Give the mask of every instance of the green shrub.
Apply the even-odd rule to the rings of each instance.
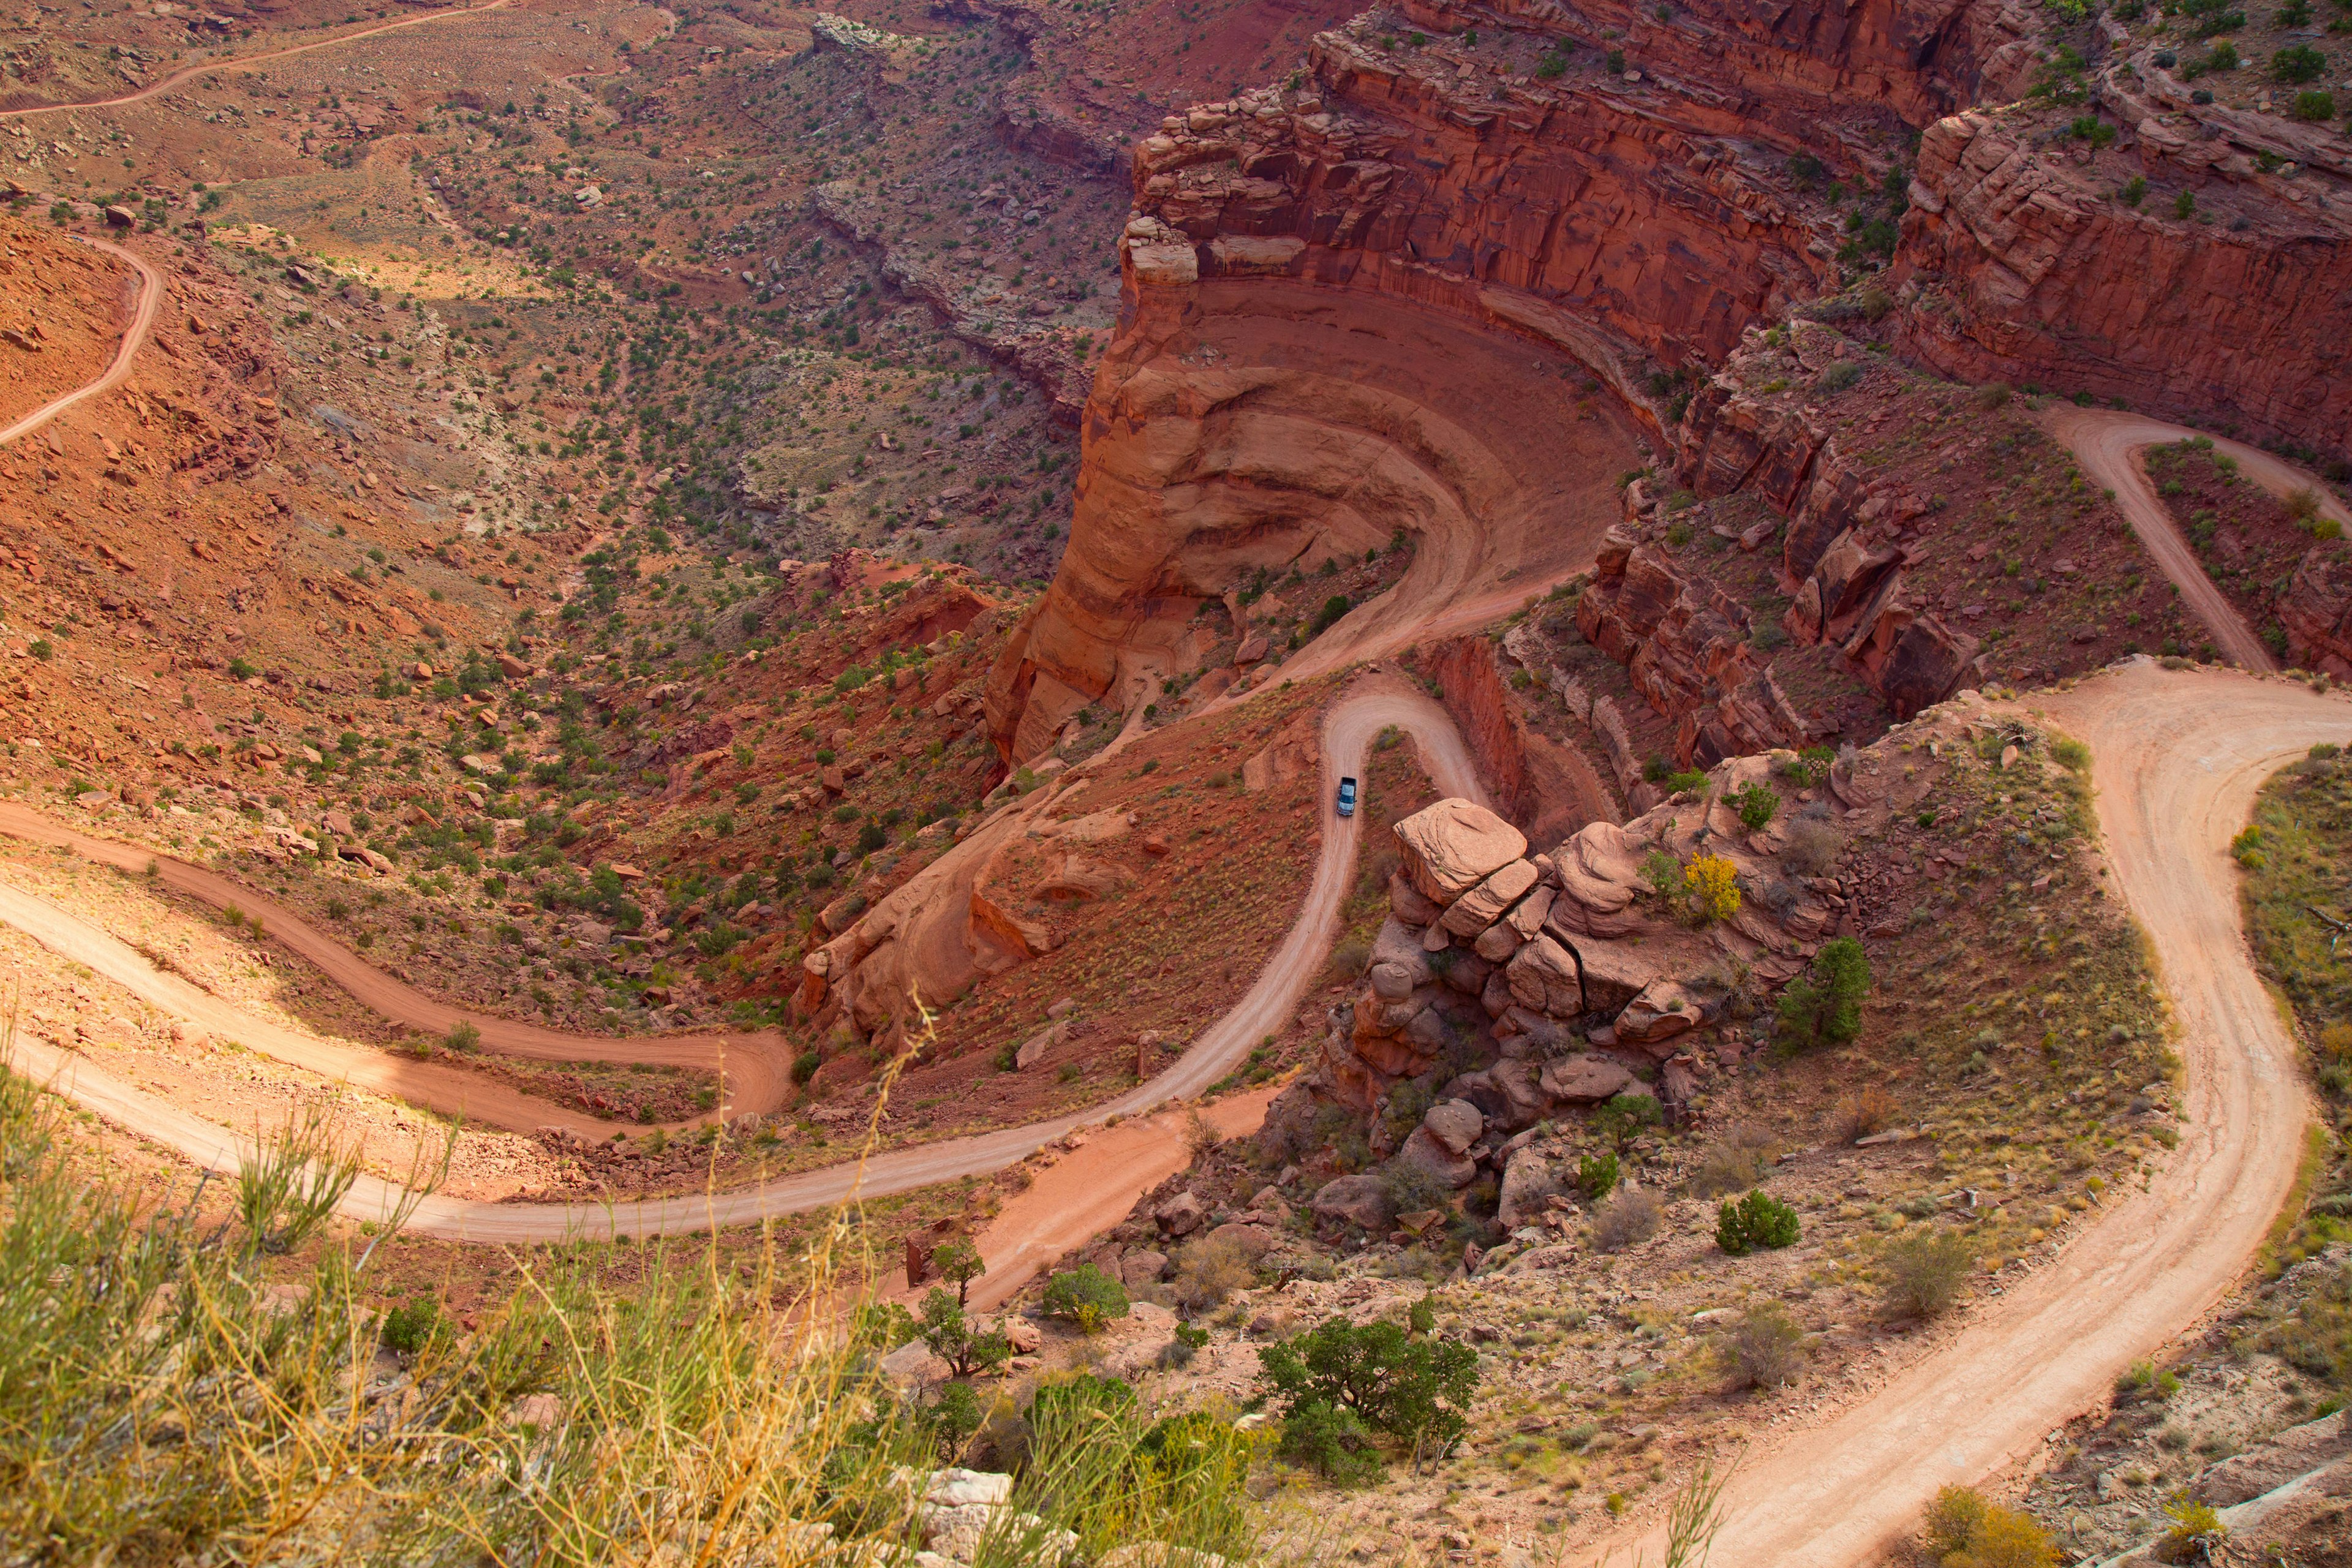
[[[1082,1264],[1076,1269],[1053,1276],[1043,1292],[1042,1303],[1047,1313],[1076,1323],[1085,1333],[1093,1334],[1105,1321],[1130,1315],[1130,1301],[1123,1286],[1092,1264]]]
[[[1759,1249],[1779,1249],[1793,1245],[1800,1238],[1801,1227],[1795,1209],[1758,1188],[1738,1200],[1727,1200],[1720,1205],[1717,1238],[1719,1248],[1731,1257],[1742,1257]]]
[[[1772,820],[1780,804],[1780,796],[1769,785],[1759,781],[1746,785],[1732,796],[1743,825],[1752,832],[1760,831]]]
[[[2055,1545],[2030,1515],[1992,1505],[1970,1489],[1946,1486],[1928,1507],[1924,1522],[1927,1557],[1943,1568],[2045,1568],[2060,1560]]]
[[[1374,1483],[1383,1479],[1386,1471],[1372,1434],[1354,1409],[1313,1399],[1293,1410],[1285,1419],[1276,1454],[1286,1461],[1313,1468],[1337,1486],[1350,1487]]]
[[[1629,1089],[1610,1099],[1595,1114],[1593,1123],[1595,1131],[1621,1151],[1643,1132],[1663,1123],[1663,1113],[1655,1097],[1644,1090]]]
[[[2135,174],[2126,181],[2118,193],[2118,198],[2127,206],[2137,207],[2146,196],[2147,186],[2147,179],[2142,175]]]
[[[1867,958],[1858,940],[1842,936],[1823,945],[1808,972],[1788,984],[1779,1005],[1779,1016],[1784,1026],[1783,1049],[1800,1050],[1823,1043],[1841,1044],[1851,1042],[1859,1034],[1862,1005],[1870,992],[1872,978]]]
[[[1596,1202],[1607,1196],[1616,1186],[1620,1178],[1620,1163],[1616,1152],[1605,1152],[1582,1157],[1579,1163],[1576,1177],[1577,1187],[1588,1202]]]
[[[462,1020],[451,1027],[445,1038],[446,1047],[453,1052],[463,1054],[474,1052],[479,1048],[481,1035],[479,1028],[469,1021]]]
[[[2331,92],[2315,89],[2297,92],[2290,105],[2290,113],[2295,121],[2310,123],[2323,123],[2336,119],[2336,103]]]
[[[1833,394],[1853,386],[1863,378],[1864,369],[1857,362],[1839,361],[1827,367],[1816,380],[1815,386],[1817,391],[1826,394]]]
[[[1351,1412],[1367,1426],[1410,1444],[1420,1453],[1444,1453],[1466,1429],[1466,1411],[1478,1382],[1477,1353],[1467,1344],[1412,1338],[1402,1325],[1383,1320],[1359,1326],[1336,1317],[1307,1333],[1260,1350],[1261,1381],[1287,1420],[1314,1404]]]
[[[383,1346],[402,1355],[414,1356],[425,1351],[444,1329],[439,1304],[433,1297],[420,1295],[383,1314],[378,1334]]]
[[[2326,72],[2327,62],[2325,53],[2309,45],[2294,44],[2277,50],[2272,58],[2271,70],[2273,77],[2283,82],[2294,85],[2306,84],[2316,80]]]

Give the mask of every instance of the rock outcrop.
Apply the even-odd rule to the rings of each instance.
[[[1906,346],[1948,373],[1974,379],[2037,380],[2196,419],[2232,413],[2266,437],[2352,449],[2352,383],[2326,344],[2352,340],[2352,214],[2340,182],[2352,177],[2352,146],[2326,129],[2194,101],[2189,88],[2154,62],[2154,46],[2117,54],[2095,79],[2099,109],[2121,134],[2101,168],[2085,147],[2075,160],[2053,155],[2030,125],[1998,112],[1971,110],[1925,128],[1894,273],[1926,288],[1905,333]],[[2111,194],[2133,174],[2148,182],[2150,199],[2131,206]],[[2198,210],[2177,214],[2173,200],[2184,193]]]
[[[2277,604],[2278,614],[2288,637],[2287,656],[2292,664],[2328,674],[2341,680],[2352,680],[2352,546],[2339,542],[2321,544],[2307,552]]]
[[[1470,1178],[1460,1163],[1477,1132],[1456,1104],[1474,1107],[1486,1124],[1513,1133],[1559,1107],[1594,1103],[1637,1086],[1630,1062],[1660,1063],[1676,1053],[1678,1037],[1719,1016],[1730,992],[1728,959],[1769,982],[1793,975],[1832,927],[1833,912],[1823,896],[1783,880],[1771,860],[1778,827],[1748,836],[1724,796],[1770,773],[1767,757],[1745,757],[1718,767],[1703,798],[1678,796],[1625,825],[1590,823],[1547,855],[1527,857],[1525,839],[1493,812],[1464,799],[1444,799],[1395,826],[1405,871],[1391,883],[1391,912],[1374,946],[1367,992],[1352,1007],[1335,1010],[1310,1086],[1334,1101],[1368,1112],[1399,1082],[1428,1072],[1444,1052],[1483,1037],[1496,1041],[1501,1058],[1447,1085],[1444,1101],[1400,1150],[1438,1180],[1458,1186]],[[1646,877],[1654,854],[1681,865],[1701,847],[1727,858],[1765,900],[1704,931],[1684,921]],[[1571,1054],[1570,1026],[1592,1044],[1627,1056]]]

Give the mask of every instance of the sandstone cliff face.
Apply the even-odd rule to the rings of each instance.
[[[1234,572],[1361,548],[1399,528],[1477,557],[1433,568],[1395,594],[1462,593],[1529,552],[1519,540],[1542,521],[1565,562],[1594,544],[1614,510],[1592,491],[1598,443],[1575,439],[1624,412],[1659,436],[1667,417],[1650,392],[1658,366],[1729,352],[1748,322],[1835,284],[1832,227],[1797,201],[1786,163],[1799,151],[1873,168],[1872,139],[1968,101],[1980,60],[2005,47],[1984,5],[1947,4],[1794,8],[1771,20],[1709,5],[1663,26],[1628,5],[1572,14],[1549,6],[1415,6],[1412,20],[1453,35],[1402,50],[1367,17],[1316,37],[1304,79],[1169,118],[1135,153],[1136,213],[1121,239],[1126,327],[1102,363],[1082,424],[1086,442],[1068,553],[991,685],[991,729],[1008,761],[1032,754],[1066,714],[1090,700],[1132,706],[1181,660],[1177,632],[1200,599],[1230,587]],[[1582,63],[1545,79],[1469,42],[1478,26]],[[1614,39],[1648,68],[1629,80],[1594,68]]]
[[[2352,682],[2352,546],[2338,542],[2317,546],[2305,555],[2278,605],[2279,617],[2288,632],[2288,657],[2291,663]]]
[[[2352,338],[2352,144],[2326,129],[2191,102],[2189,91],[2142,51],[2111,65],[2098,82],[2099,106],[2121,132],[2115,152],[2094,158],[2086,146],[2071,157],[2053,153],[2032,121],[2009,112],[1969,111],[1937,121],[1924,132],[1895,270],[1926,289],[1905,335],[1906,346],[1943,370],[1972,379],[2037,380],[2196,419],[2232,414],[2262,435],[2342,449],[2352,447],[2352,379],[2343,375],[2337,346]],[[2134,174],[2149,182],[2150,197],[2134,208],[2111,194]],[[2189,219],[2175,216],[2172,200],[2186,192],[2200,209]]]

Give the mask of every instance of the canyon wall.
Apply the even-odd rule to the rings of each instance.
[[[1894,276],[1924,289],[1901,333],[1904,347],[1941,370],[1970,380],[2036,381],[2058,390],[2114,396],[2198,423],[2235,418],[2254,434],[2352,455],[2352,378],[2343,374],[2341,344],[2352,341],[2352,142],[2332,130],[2193,101],[2191,92],[2144,48],[2119,52],[2096,79],[2097,105],[2118,131],[2115,151],[2095,160],[2087,143],[2051,142],[2035,116],[2016,111],[1970,111],[1937,121],[1924,132]],[[2137,205],[2116,199],[2116,192],[2134,174],[2152,188]],[[2173,205],[2185,193],[2195,207],[2184,216]]]

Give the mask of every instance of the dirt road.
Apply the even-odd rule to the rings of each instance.
[[[1118,1116],[1125,1124],[1096,1137],[1059,1165],[1045,1197],[1020,1204],[982,1242],[982,1253],[1012,1268],[1062,1251],[1122,1214],[1136,1195],[1184,1163],[1181,1117],[1150,1115],[1170,1102],[1194,1098],[1234,1069],[1259,1040],[1280,1028],[1327,958],[1354,869],[1360,823],[1333,814],[1326,788],[1321,855],[1298,918],[1248,993],[1163,1072],[1115,1101],[1047,1121],[888,1152],[740,1190],[617,1205],[488,1204],[437,1197],[425,1200],[411,1226],[423,1234],[494,1243],[537,1242],[617,1231],[642,1237],[744,1223],[832,1204],[856,1193],[882,1196],[999,1169],[1075,1131]],[[219,907],[234,901],[381,1015],[437,1033],[466,1018],[481,1029],[485,1046],[555,1059],[657,1059],[646,1054],[749,1042],[756,1037],[672,1037],[625,1041],[572,1035],[460,1011],[385,976],[281,905],[205,869],[69,830],[23,807],[0,803],[0,833],[74,847],[92,858],[137,872],[152,863],[158,879]],[[0,916],[62,954],[121,979],[157,1006],[197,1023],[282,1058],[339,1077],[354,1053],[271,1025],[163,975],[113,939],[28,894],[0,895]],[[1441,708],[1404,680],[1376,677],[1359,685],[1328,714],[1321,742],[1327,782],[1357,772],[1380,731],[1392,724],[1412,735],[1441,790],[1484,798],[1465,748]],[[239,1136],[194,1119],[52,1047],[25,1043],[26,1065],[87,1107],[203,1164],[234,1160]],[[354,1189],[345,1212],[370,1220],[390,1211],[395,1194],[372,1180]],[[754,1059],[777,1067],[782,1058],[740,1049],[724,1057],[740,1101],[752,1098],[738,1073]],[[1218,1111],[1236,1133],[1256,1125],[1244,1105]],[[1083,1205],[1052,1202],[1053,1193],[1084,1194]],[[448,1092],[447,1086],[417,1081],[415,1093]]]
[[[28,414],[0,431],[0,447],[34,433],[68,409],[112,388],[127,377],[138,350],[147,342],[163,293],[161,277],[150,263],[134,253],[103,240],[85,237],[81,242],[128,262],[135,268],[140,285],[134,314],[109,366],[101,376]]]
[[[2264,779],[2318,741],[2352,742],[2352,701],[2280,679],[2210,670],[2168,672],[2143,658],[2074,689],[2021,703],[2091,745],[2105,850],[2125,900],[2153,940],[2181,1033],[2189,1079],[2179,1150],[2145,1191],[2122,1194],[2098,1222],[2005,1295],[1978,1304],[1958,1332],[1812,1429],[1776,1436],[1736,1474],[1714,1563],[1780,1568],[1860,1568],[1910,1529],[1938,1486],[1974,1483],[2016,1462],[2071,1416],[2099,1403],[2130,1363],[2149,1355],[2221,1298],[2238,1278],[2293,1185],[2308,1107],[2292,1042],[2255,972],[2239,927],[2236,868],[2226,850]]]
[[[39,843],[69,847],[89,859],[136,873],[152,869],[156,880],[220,910],[233,904],[260,920],[270,936],[308,961],[383,1019],[431,1036],[445,1036],[462,1022],[475,1026],[487,1050],[536,1060],[637,1062],[716,1071],[721,1075],[723,1115],[765,1113],[782,1107],[791,1090],[785,1041],[773,1031],[726,1031],[635,1037],[578,1035],[455,1006],[393,978],[268,895],[198,866],[79,832],[19,804],[0,803],[0,834]],[[231,1008],[232,1015],[202,1025],[286,1061],[336,1078],[346,1076],[349,1049],[280,1027]],[[476,1090],[463,1106],[420,1098],[419,1103],[524,1131],[543,1124],[575,1127],[597,1136],[610,1136],[614,1124],[563,1110],[550,1101],[522,1096],[510,1102]],[[169,1012],[176,1009],[149,993],[164,976],[127,948],[128,965],[117,955],[109,974]],[[105,967],[84,942],[67,955],[95,967]],[[464,1084],[430,1086],[436,1094],[458,1094]],[[452,1072],[460,1081],[476,1076]]]
[[[58,103],[0,110],[0,121],[68,110],[91,110],[132,105],[163,94],[193,79],[222,71],[249,69],[272,61],[357,41],[368,37],[451,18],[504,8],[510,0],[488,0],[481,5],[447,8],[325,38],[252,55],[218,59],[184,68],[137,91],[110,99]]]
[[[2147,447],[2197,437],[2200,432],[2139,415],[2054,403],[2041,416],[2045,426],[2071,452],[2092,480],[2113,492],[2132,528],[2192,612],[2210,631],[2217,646],[2233,662],[2254,671],[2277,669],[2276,659],[2207,574],[2155,490],[2137,458]],[[2320,499],[2323,510],[2352,531],[2352,515],[2331,492],[2273,454],[2232,441],[2212,437],[2215,447],[2236,458],[2244,474],[2278,497],[2307,487]]]

